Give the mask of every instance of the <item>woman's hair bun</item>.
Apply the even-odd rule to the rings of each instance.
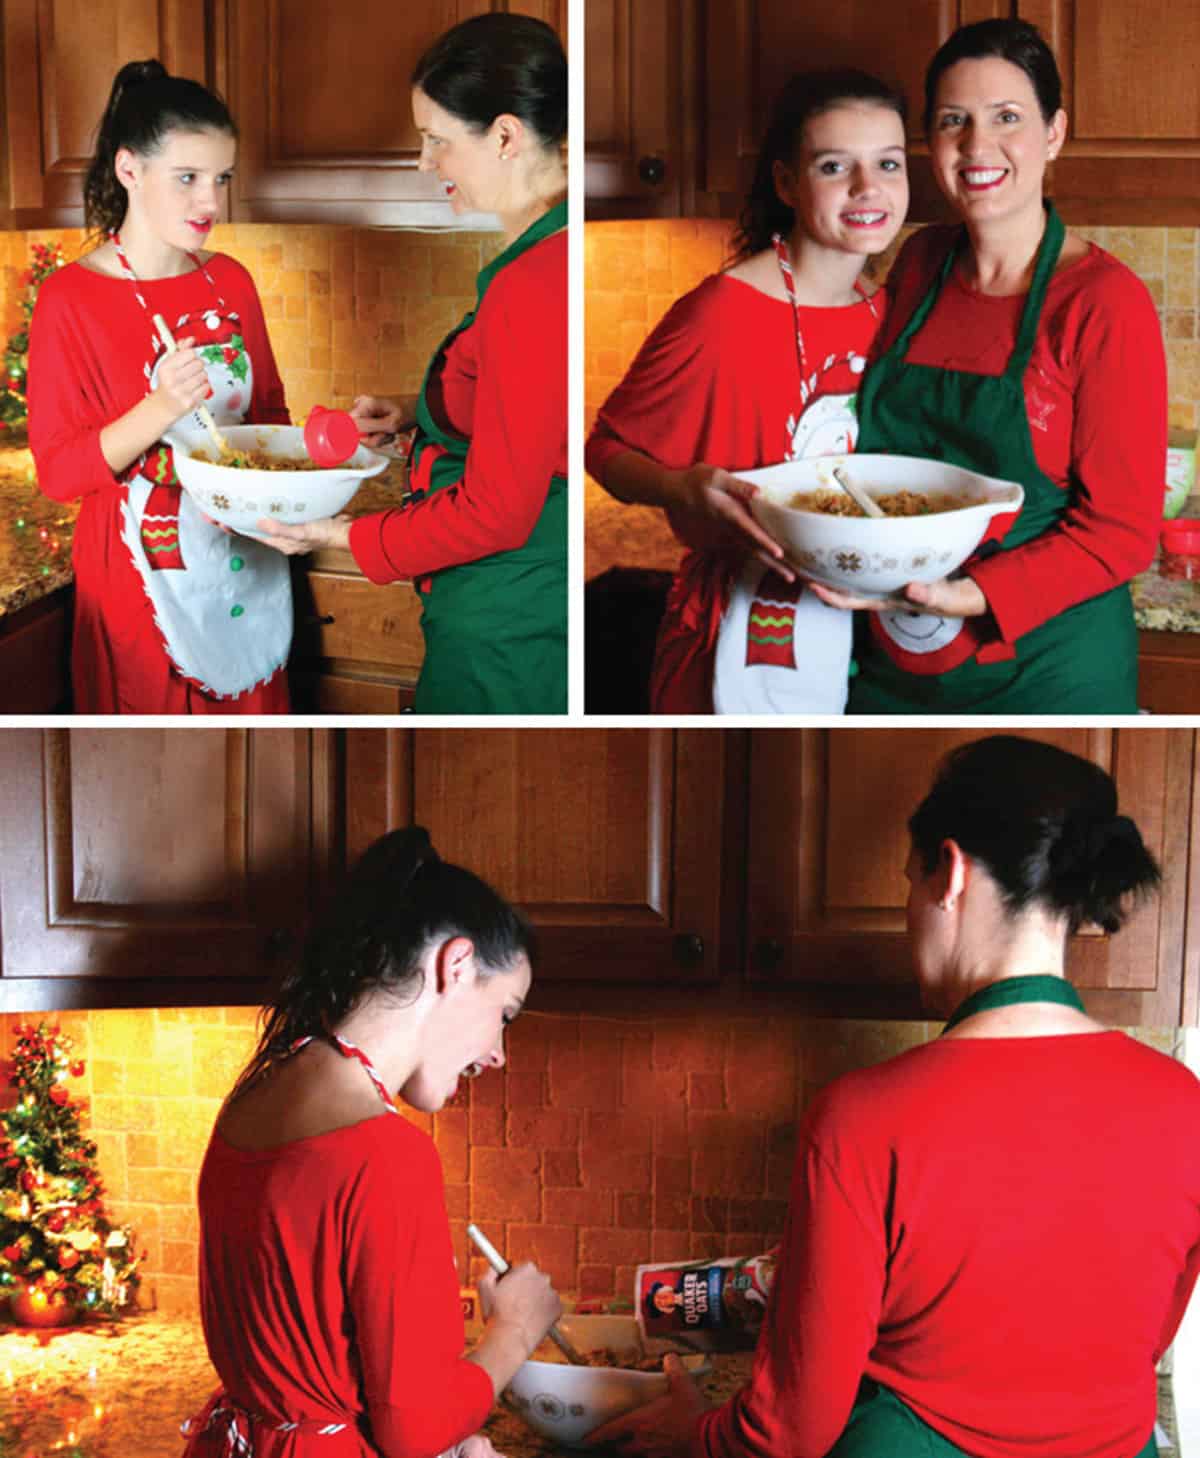
[[[1050,899],[1080,922],[1093,923],[1112,933],[1120,928],[1127,914],[1127,898],[1153,888],[1161,877],[1134,821],[1124,814],[1099,817],[1078,814],[1067,817],[1049,851]]]

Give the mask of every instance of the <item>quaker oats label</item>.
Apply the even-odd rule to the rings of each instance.
[[[778,1256],[778,1247],[760,1256],[691,1263],[669,1263],[638,1266],[635,1281],[635,1304],[640,1328],[645,1339],[682,1339],[683,1344],[702,1349],[726,1349],[754,1346],[764,1316]]]

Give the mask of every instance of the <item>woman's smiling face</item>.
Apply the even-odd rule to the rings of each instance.
[[[419,87],[413,87],[412,106],[414,121],[422,140],[418,170],[437,173],[455,213],[493,211],[503,168],[491,130],[480,132],[436,103]]]
[[[945,70],[938,84],[931,120],[929,141],[931,158],[939,187],[967,221],[987,221],[1041,209],[1045,169],[1061,148],[1066,134],[1066,113],[1060,110],[1048,121],[1044,118],[1032,82],[1021,68],[997,56],[962,60]]]

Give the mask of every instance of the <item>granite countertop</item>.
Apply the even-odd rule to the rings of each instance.
[[[664,513],[655,508],[625,505],[611,497],[589,477],[585,489],[586,533],[586,579],[591,579],[616,566],[675,572],[684,550],[669,529]],[[1167,580],[1159,574],[1156,563],[1131,583],[1136,626],[1146,630],[1200,633],[1200,581]]]
[[[0,621],[72,584],[71,547],[79,502],[59,503],[44,496],[38,491],[32,455],[23,434],[10,433],[0,445]],[[402,461],[392,461],[383,473],[366,481],[344,510],[355,517],[399,505],[407,491],[407,467]],[[317,566],[357,573],[358,569],[349,551],[313,553],[307,560]]]
[[[178,1458],[183,1446],[178,1424],[199,1410],[217,1385],[198,1319],[147,1313],[50,1333],[0,1326],[0,1435],[9,1436],[9,1427],[19,1419],[24,1426],[16,1453],[50,1452],[73,1432],[87,1458]],[[484,1428],[498,1450],[509,1458],[570,1458],[571,1452],[537,1435],[518,1418],[499,1406]],[[708,1400],[716,1405],[731,1396],[749,1376],[752,1353],[714,1354],[712,1372],[700,1382]],[[1163,1453],[1179,1454],[1170,1381],[1164,1376],[1159,1383],[1159,1424],[1173,1447]]]

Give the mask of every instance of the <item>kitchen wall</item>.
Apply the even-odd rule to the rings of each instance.
[[[465,1223],[475,1219],[510,1257],[537,1259],[560,1289],[584,1298],[627,1295],[640,1260],[760,1252],[781,1234],[797,1120],[814,1091],[837,1074],[872,1063],[935,1036],[939,1024],[709,1016],[642,1020],[529,1014],[510,1030],[507,1067],[464,1085],[454,1104],[435,1116],[407,1115],[434,1135],[443,1161],[457,1260],[465,1284],[483,1269],[466,1242]],[[49,1014],[73,1039],[87,1069],[71,1090],[86,1100],[112,1216],[132,1223],[148,1254],[141,1297],[164,1311],[196,1311],[196,1178],[217,1109],[254,1043],[254,1009],[212,1008]],[[1165,1051],[1181,1052],[1183,1034],[1158,1029],[1137,1034]],[[10,1057],[21,1016],[0,1015],[0,1057]]]
[[[209,247],[231,254],[248,268],[256,282],[293,417],[305,416],[314,403],[344,407],[359,393],[391,394],[417,391],[432,350],[475,301],[475,275],[499,250],[500,234],[469,232],[434,233],[325,226],[229,224],[214,228]],[[83,247],[82,230],[41,230],[28,232],[0,232],[0,325],[5,339],[20,324],[21,275],[29,268],[31,244],[61,242],[68,262],[78,257]]]
[[[585,232],[586,323],[584,357],[586,425],[589,429],[595,414],[630,363],[643,339],[675,299],[718,268],[726,257],[732,225],[719,219],[588,223]],[[1169,424],[1179,427],[1200,427],[1200,230],[1185,228],[1133,228],[1093,227],[1075,230],[1127,263],[1148,286],[1162,319],[1168,360]],[[590,478],[586,484],[588,519],[588,577],[613,560],[669,569],[678,561],[681,550],[657,510],[616,505]],[[895,247],[876,273],[882,280]]]

